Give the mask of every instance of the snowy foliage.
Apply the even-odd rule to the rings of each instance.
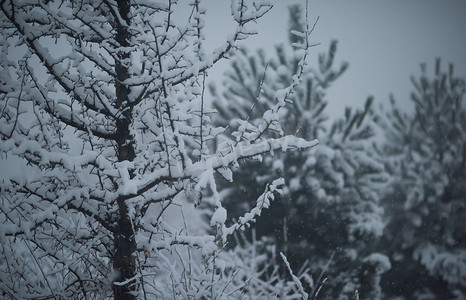
[[[234,171],[232,184],[223,181],[221,193],[233,219],[243,210],[250,209],[266,184],[278,176],[285,179],[283,194],[275,204],[258,219],[256,227],[258,234],[273,237],[288,258],[293,268],[299,267],[309,260],[313,272],[317,274],[326,266],[329,259],[335,253],[332,263],[326,274],[329,278],[321,292],[334,298],[352,296],[362,283],[358,270],[364,265],[363,258],[371,254],[369,245],[381,236],[384,228],[383,211],[379,205],[380,197],[388,179],[381,158],[375,150],[376,134],[380,130],[375,121],[371,97],[362,110],[347,109],[344,118],[338,119],[329,126],[326,121],[326,91],[331,85],[347,68],[349,64],[343,63],[338,67],[334,66],[337,42],[332,41],[328,52],[319,56],[317,68],[307,70],[302,76],[302,80],[288,99],[290,104],[279,112],[280,120],[268,134],[273,137],[284,132],[308,139],[319,138],[319,147],[299,152],[275,153],[273,157],[260,157],[240,163],[240,168]],[[264,50],[253,51],[239,50],[231,58],[231,68],[226,72],[222,91],[211,86],[212,93],[216,96],[214,106],[220,112],[212,120],[225,128],[227,132],[234,132],[243,126],[241,120],[247,119],[255,126],[269,122],[270,113],[277,104],[275,90],[285,87],[292,83],[292,76],[299,68],[300,49],[278,45],[272,58],[268,60]],[[301,25],[296,19],[297,9],[291,8],[291,27],[296,30]],[[298,35],[291,35],[292,46],[302,41]],[[381,275],[374,272],[365,277]],[[250,180],[252,174],[256,181]]]
[[[466,109],[464,103],[464,95],[466,91],[465,80],[454,75],[452,64],[447,71],[442,71],[439,58],[436,62],[434,76],[429,75],[425,64],[421,65],[422,74],[417,78],[411,78],[415,89],[411,96],[415,109],[414,113],[408,114],[401,111],[393,100],[391,109],[384,112],[380,120],[385,129],[386,139],[383,151],[386,158],[386,164],[395,179],[383,204],[386,209],[389,223],[384,234],[385,241],[381,246],[390,253],[394,269],[387,274],[386,282],[394,292],[407,297],[435,297],[441,299],[464,299],[466,295],[466,233],[464,229],[464,223],[466,212]]]
[[[212,111],[203,100],[206,74],[213,64],[226,57],[232,48],[255,32],[252,24],[271,9],[270,3],[261,0],[231,1],[231,15],[238,26],[211,54],[203,48],[203,16],[206,10],[196,1],[191,1],[187,18],[175,18],[176,12],[182,4],[177,1],[115,0],[85,1],[53,0],[47,1],[31,0],[23,1],[7,0],[0,3],[1,56],[0,63],[0,116],[1,156],[17,158],[24,173],[12,175],[1,184],[0,215],[0,287],[4,297],[15,299],[59,299],[110,298],[120,299],[166,297],[186,299],[237,297],[234,290],[245,288],[244,276],[235,277],[237,270],[216,272],[226,237],[255,218],[281,188],[281,180],[273,181],[259,198],[258,205],[236,225],[225,226],[226,216],[214,175],[217,171],[228,177],[230,167],[242,159],[275,152],[314,147],[317,143],[292,136],[270,136],[266,133],[272,130],[280,132],[279,114],[287,104],[304,71],[309,49],[308,31],[301,33],[304,39],[300,45],[300,60],[289,84],[268,92],[273,93],[277,103],[262,115],[262,121],[254,123],[245,117],[227,141],[212,153],[207,145],[223,130],[210,122]],[[214,209],[210,222],[216,233],[208,236],[198,227],[199,213],[191,208],[200,205],[207,190]],[[229,280],[215,284],[224,272]],[[227,256],[227,263],[236,261]]]

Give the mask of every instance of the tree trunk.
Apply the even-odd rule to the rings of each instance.
[[[113,288],[114,298],[115,300],[132,299],[136,299],[136,297],[133,293],[137,292],[137,286],[135,280],[128,280],[134,278],[136,270],[135,260],[135,256],[136,245],[134,237],[134,232],[130,221],[127,214],[127,209],[126,205],[122,199],[118,199],[119,215],[118,226],[114,234],[114,241],[115,251],[113,261],[114,268],[118,273],[118,277],[114,280]],[[122,282],[126,283],[119,285]]]
[[[137,285],[134,279],[136,272],[135,253],[136,249],[136,245],[133,226],[129,217],[127,206],[124,199],[120,198],[117,199],[118,213],[117,227],[114,233],[114,244],[115,250],[113,260],[113,266],[118,275],[114,280],[113,287],[114,299],[122,300],[125,299],[136,299]],[[135,153],[132,139],[129,129],[131,122],[131,111],[127,108],[117,123],[117,137],[116,139],[118,155],[118,161],[132,161],[135,157]],[[129,78],[128,66],[129,62],[129,53],[125,50],[118,52],[118,58],[115,62],[116,82],[115,80],[116,98],[116,107],[123,111],[129,102],[128,97],[130,90],[123,82]],[[120,23],[120,20],[115,20],[116,32],[116,40],[120,46],[125,47],[129,46],[129,40],[130,34],[127,27],[130,23],[129,17],[130,5],[130,0],[117,0],[118,10],[124,23]],[[130,177],[134,177],[134,174],[129,169]]]

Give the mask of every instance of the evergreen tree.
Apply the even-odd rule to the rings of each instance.
[[[383,232],[382,210],[378,206],[380,192],[386,179],[383,166],[374,149],[376,126],[372,109],[372,98],[368,99],[362,110],[347,109],[344,118],[336,120],[327,131],[325,109],[327,103],[325,97],[326,90],[349,67],[346,62],[335,68],[334,63],[337,41],[332,41],[328,53],[319,55],[318,69],[305,72],[290,98],[290,104],[281,112],[283,121],[280,127],[285,133],[293,133],[302,137],[320,138],[320,146],[312,151],[276,154],[271,157],[243,162],[240,169],[235,171],[233,184],[223,184],[221,193],[233,219],[238,216],[237,211],[255,206],[254,202],[270,180],[276,177],[284,177],[287,184],[282,197],[257,220],[256,228],[258,235],[274,240],[282,251],[286,253],[292,266],[297,269],[307,262],[316,275],[324,269],[329,279],[321,291],[321,297],[343,298],[359,289],[361,299],[374,299],[380,296],[379,275],[390,267],[386,256],[368,251],[370,246]],[[235,120],[249,119],[252,124],[263,122],[262,114],[276,103],[272,91],[292,83],[300,52],[281,45],[275,47],[275,58],[267,60],[264,51],[249,52],[245,50],[239,51],[232,57],[232,68],[226,74],[221,97],[213,86],[211,90],[215,98],[214,107],[220,112],[213,121],[231,131],[242,125]],[[300,22],[296,20],[296,8],[290,8],[294,36],[300,36],[298,29]],[[280,133],[272,130],[267,133],[274,136]],[[291,38],[290,42],[300,42]]]
[[[383,149],[387,166],[395,178],[387,196],[383,202],[389,222],[384,233],[384,242],[381,246],[389,252],[393,263],[393,269],[384,276],[384,290],[393,295],[401,295],[410,299],[414,297],[426,299],[464,299],[466,295],[466,233],[464,226],[466,211],[466,112],[463,99],[465,92],[465,80],[454,75],[452,64],[447,71],[441,70],[440,59],[436,59],[434,77],[429,77],[425,63],[421,65],[421,77],[412,79],[415,90],[410,96],[416,110],[411,114],[403,113],[392,100],[391,110],[385,112],[381,121],[386,130],[386,141]]]

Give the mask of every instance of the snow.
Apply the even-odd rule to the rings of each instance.
[[[289,263],[286,257],[283,253],[280,253],[281,257],[283,260],[290,274],[302,297],[302,299],[307,300],[309,296],[304,290],[303,286],[298,277],[296,277],[293,273]]]
[[[218,224],[223,224],[226,222],[227,218],[227,212],[225,208],[221,207],[220,207],[218,208],[217,208],[211,218],[210,223],[211,226],[214,226]]]
[[[367,262],[376,267],[376,273],[378,274],[382,274],[386,272],[392,268],[389,258],[385,255],[380,253],[371,253],[371,254],[363,259],[363,262]]]
[[[372,147],[373,138],[361,138],[370,122],[365,119],[348,132],[348,120],[343,120],[331,134],[312,137],[298,138],[285,119],[295,105],[305,118],[297,121],[311,130],[320,123],[314,120],[315,107],[306,108],[299,98],[304,80],[324,77],[306,72],[309,44],[289,55],[297,60],[297,73],[292,75],[288,65],[280,65],[266,74],[263,84],[257,86],[256,74],[245,65],[258,56],[249,55],[244,60],[244,85],[254,87],[252,94],[261,112],[240,95],[231,101],[248,107],[218,127],[213,121],[210,99],[204,98],[204,79],[210,68],[219,61],[231,55],[230,50],[240,47],[240,41],[255,33],[254,23],[271,8],[270,1],[231,1],[231,13],[237,27],[210,53],[203,48],[203,36],[204,8],[192,6],[193,13],[181,21],[175,17],[175,10],[184,3],[143,1],[131,7],[131,22],[127,25],[117,6],[108,7],[98,1],[77,6],[65,1],[58,10],[54,1],[25,6],[3,22],[2,51],[0,61],[2,100],[0,156],[17,159],[21,167],[2,178],[0,209],[1,288],[17,298],[43,297],[57,298],[82,298],[85,293],[103,297],[112,293],[112,285],[124,286],[136,279],[154,295],[164,298],[239,298],[242,291],[256,291],[249,296],[267,295],[271,298],[286,290],[285,296],[309,298],[300,280],[315,284],[306,270],[295,276],[285,255],[280,254],[293,281],[281,279],[267,253],[259,252],[272,247],[259,241],[247,242],[231,251],[223,248],[233,234],[238,234],[257,220],[279,195],[293,196],[309,187],[309,193],[291,200],[304,205],[311,199],[317,209],[335,203],[335,215],[341,214],[355,248],[366,239],[383,236],[386,224],[379,204],[381,180],[385,161],[380,160]],[[232,220],[224,200],[234,193],[220,188],[219,179],[234,182],[234,169],[251,159],[260,160],[268,171],[250,179],[251,184],[261,184],[262,192],[248,210],[241,211],[237,220]],[[433,274],[439,274],[450,283],[457,284],[464,278],[465,251],[451,253],[434,244],[417,251],[416,258]],[[111,256],[121,250],[137,262],[136,274],[123,278]],[[371,253],[362,261],[375,266],[379,275],[391,269],[389,258],[381,253]],[[451,182],[441,175],[432,177],[432,204]],[[422,182],[416,182],[409,194],[407,208],[415,207],[428,192],[422,190]],[[124,48],[113,26],[119,22],[126,24],[118,29],[132,34]],[[19,59],[11,60],[5,54],[15,42],[21,50]],[[422,216],[413,214],[410,222],[422,226]],[[312,93],[324,97],[324,87],[317,85]],[[413,155],[413,163],[422,164],[424,156]],[[273,271],[270,283],[262,280],[269,270]],[[246,90],[241,84],[231,82],[228,87]],[[309,32],[292,31],[297,37],[307,37]],[[287,158],[297,158],[300,163],[290,164]],[[346,249],[356,259],[359,251]],[[60,45],[47,45],[56,39]],[[429,210],[425,208],[418,213],[427,214]],[[86,283],[79,287],[74,282]]]
[[[273,169],[276,170],[283,171],[284,169],[284,165],[283,161],[279,159],[275,159],[274,161],[273,159]]]
[[[300,182],[300,178],[292,178],[289,183],[289,187],[291,190],[292,191],[296,191],[300,189],[301,187]]]

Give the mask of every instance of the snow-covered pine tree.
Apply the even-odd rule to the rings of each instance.
[[[187,3],[175,1],[119,0],[78,1],[64,0],[0,1],[0,101],[0,153],[3,159],[13,160],[23,172],[9,172],[0,186],[0,289],[3,297],[9,299],[172,299],[196,299],[237,298],[248,282],[246,277],[235,277],[240,270],[225,275],[218,252],[228,235],[254,218],[280,190],[282,180],[271,181],[260,197],[260,205],[230,228],[225,225],[226,213],[216,187],[215,170],[228,177],[229,166],[241,159],[275,151],[313,147],[317,141],[308,142],[294,136],[266,137],[268,128],[278,129],[278,112],[284,107],[303,72],[309,49],[308,30],[300,47],[302,56],[292,84],[274,92],[277,104],[262,117],[268,122],[252,124],[245,119],[234,135],[248,138],[217,148],[217,152],[210,152],[205,144],[222,130],[209,122],[210,111],[203,99],[204,81],[207,71],[254,31],[250,26],[271,9],[270,2],[253,0],[231,1],[231,15],[237,26],[224,42],[210,54],[202,47],[205,9],[200,7],[199,1],[191,1],[186,15],[176,13]],[[209,222],[216,230],[214,236],[196,232],[197,220],[194,213],[184,218],[189,208],[201,201],[206,189],[215,208]]]
[[[254,206],[258,195],[263,191],[269,181],[275,177],[284,177],[286,182],[284,193],[277,202],[257,220],[256,229],[259,236],[274,240],[287,255],[292,266],[297,270],[307,261],[316,275],[325,268],[328,279],[320,293],[335,298],[351,295],[359,288],[361,299],[375,299],[381,295],[378,283],[381,273],[389,269],[389,262],[383,255],[372,253],[369,246],[381,235],[383,228],[382,211],[378,205],[381,189],[387,177],[380,159],[373,149],[376,126],[372,109],[372,99],[368,99],[363,110],[347,109],[344,118],[335,121],[327,132],[325,125],[326,90],[349,66],[345,63],[338,67],[333,67],[337,45],[337,41],[332,41],[328,53],[319,55],[317,70],[308,70],[290,98],[291,103],[281,113],[281,127],[285,132],[308,138],[319,138],[320,144],[315,150],[282,154],[276,153],[272,156],[241,162],[239,169],[234,172],[233,184],[223,183],[221,193],[233,218],[239,216],[239,212]],[[241,50],[232,57],[231,68],[226,73],[221,96],[214,86],[210,89],[215,97],[214,107],[219,111],[213,121],[231,131],[242,125],[235,120],[249,119],[252,124],[263,122],[262,113],[275,105],[273,90],[289,85],[297,66],[297,58],[301,55],[299,50],[280,45],[275,47],[275,56],[268,61],[263,50],[252,52]],[[302,41],[297,13],[301,10],[291,7],[290,12],[294,31],[289,40],[297,45]],[[326,265],[332,256],[333,261],[327,269]],[[278,132],[270,131],[269,136],[276,136]],[[310,294],[317,293],[315,288]]]
[[[430,299],[464,299],[466,295],[466,232],[464,228],[466,212],[466,110],[464,99],[466,88],[464,79],[453,74],[453,64],[445,72],[441,67],[440,59],[436,59],[433,77],[428,73],[426,65],[421,65],[421,74],[418,78],[412,77],[414,91],[411,95],[411,100],[414,105],[414,113],[406,113],[400,109],[393,99],[391,109],[385,112],[380,119],[386,131],[386,142],[383,150],[390,173],[395,177],[388,194],[383,203],[389,220],[381,247],[390,253],[394,268],[384,276],[384,290],[391,295],[403,296],[409,299],[417,298]]]

